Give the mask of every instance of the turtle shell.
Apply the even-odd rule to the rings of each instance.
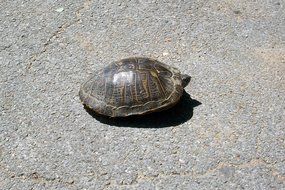
[[[135,57],[120,60],[112,63],[96,73],[83,83],[80,89],[79,95],[81,100],[87,107],[100,114],[112,117],[121,117],[133,115],[139,115],[162,110],[168,109],[177,103],[182,95],[183,91],[182,81],[180,72],[176,69],[160,62],[149,58]]]

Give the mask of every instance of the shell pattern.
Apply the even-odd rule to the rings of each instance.
[[[138,115],[161,110],[166,109],[174,105],[180,98],[183,92],[181,76],[180,72],[174,68],[152,59],[146,58],[135,57],[133,58],[124,59],[113,63],[107,66],[88,79],[82,86],[79,93],[81,101],[88,107],[98,113],[112,117],[119,117],[133,115]]]

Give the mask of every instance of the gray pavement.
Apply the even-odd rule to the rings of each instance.
[[[142,0],[130,1],[17,1],[0,0],[0,110],[0,189],[168,189],[285,189],[285,78],[285,0],[235,1],[231,0],[159,1]],[[167,112],[139,120],[110,122],[93,116],[84,109],[78,98],[79,85],[93,72],[110,62],[130,56],[148,56],[169,64],[192,76],[192,81],[185,89],[193,100],[189,102],[189,95],[175,108]]]

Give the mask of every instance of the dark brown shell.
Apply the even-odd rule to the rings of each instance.
[[[81,87],[79,94],[81,101],[89,108],[100,114],[112,117],[119,117],[144,114],[151,112],[163,110],[171,107],[177,103],[183,92],[182,80],[180,72],[174,68],[152,59],[135,57],[133,58],[124,59],[113,63],[107,66],[88,79]]]

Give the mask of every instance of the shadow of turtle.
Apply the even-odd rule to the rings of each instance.
[[[179,125],[191,119],[193,115],[193,108],[202,104],[198,100],[192,99],[188,93],[184,91],[182,96],[179,102],[173,107],[167,110],[159,112],[149,113],[151,114],[133,116],[113,118],[108,117],[100,115],[88,108],[84,107],[87,112],[93,117],[102,123],[107,124],[111,126],[132,127],[137,128],[159,128],[175,126]]]

